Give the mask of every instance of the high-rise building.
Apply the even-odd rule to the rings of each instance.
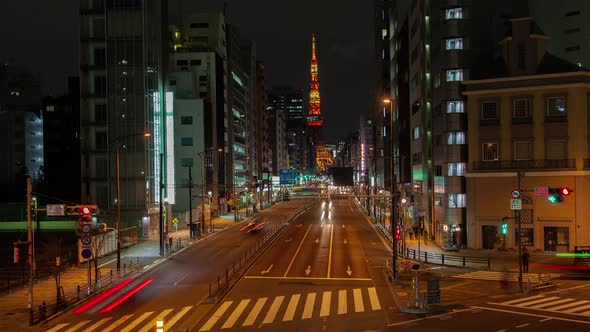
[[[281,109],[273,109],[269,107],[267,111],[267,116],[269,136],[269,145],[271,153],[272,166],[270,170],[273,175],[278,176],[280,169],[284,169],[287,168],[287,164],[286,160],[287,156],[286,139],[286,122],[285,111]]]
[[[145,236],[147,228],[157,229],[159,221],[159,203],[169,196],[160,190],[160,179],[164,178],[163,184],[173,182],[168,161],[161,162],[159,155],[167,156],[165,111],[165,100],[163,80],[166,76],[166,58],[168,53],[167,32],[167,2],[162,0],[148,1],[98,1],[80,0],[80,110],[82,171],[82,202],[98,204],[101,209],[109,211],[107,223],[115,222],[115,211],[118,205],[121,209],[121,227],[141,226]],[[116,177],[117,161],[119,161],[120,175]],[[116,194],[118,182],[120,186],[120,194]]]
[[[261,62],[256,63],[256,96],[255,119],[255,128],[256,142],[254,151],[252,154],[255,161],[256,159],[256,170],[255,174],[259,183],[263,180],[263,173],[269,171],[271,161],[269,156],[268,133],[267,111],[268,97],[266,90],[265,65]]]

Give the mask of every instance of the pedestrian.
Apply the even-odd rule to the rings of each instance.
[[[529,267],[529,263],[530,255],[525,247],[523,250],[522,255],[523,272],[526,273],[528,273]]]

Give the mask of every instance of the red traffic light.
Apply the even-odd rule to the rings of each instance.
[[[400,229],[398,228],[396,228],[395,232],[396,240],[399,240],[401,238]]]
[[[91,212],[90,208],[87,207],[83,207],[81,211],[82,211],[83,214],[87,215],[91,213]]]
[[[572,189],[568,188],[561,188],[560,191],[561,194],[565,196],[569,196],[573,191]]]

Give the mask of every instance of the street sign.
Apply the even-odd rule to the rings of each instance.
[[[282,185],[295,184],[296,174],[296,170],[294,169],[281,169],[279,170],[279,174],[280,184]]]
[[[547,187],[535,187],[534,190],[535,196],[540,197],[545,197],[549,196],[549,188]]]
[[[91,229],[91,225],[87,224],[86,224],[82,226],[82,232],[85,233],[90,233]]]
[[[516,189],[513,189],[511,192],[511,196],[513,199],[517,199],[520,198],[521,194],[520,190]]]
[[[87,248],[85,249],[83,249],[81,255],[84,259],[90,259],[92,257],[92,253],[91,249]]]
[[[47,204],[47,216],[64,216],[65,214],[65,209],[66,205],[64,204]]]
[[[173,224],[175,225],[179,223],[179,219],[178,218],[174,218],[172,221]]]
[[[511,209],[514,210],[521,210],[522,208],[522,200],[520,199],[511,199]]]
[[[89,236],[83,236],[81,240],[82,244],[85,245],[90,245],[91,241],[91,237]]]

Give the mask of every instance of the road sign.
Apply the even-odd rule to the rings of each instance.
[[[282,185],[295,184],[296,174],[296,170],[294,169],[281,169],[279,170],[279,174],[280,184]]]
[[[511,209],[514,210],[521,210],[522,208],[522,200],[520,199],[511,199]]]
[[[89,236],[83,236],[81,240],[82,244],[85,245],[90,245],[91,241],[91,237]]]
[[[179,219],[178,218],[174,218],[172,221],[173,224],[175,225],[179,223]]]
[[[511,196],[513,199],[517,199],[520,198],[521,194],[520,190],[516,189],[513,189],[511,192]]]
[[[91,249],[87,248],[85,249],[83,249],[81,255],[84,259],[90,259],[92,257],[92,253]]]
[[[65,209],[66,205],[64,204],[47,204],[47,216],[64,216],[65,214]]]
[[[535,187],[534,190],[535,196],[540,197],[545,197],[549,196],[549,188],[547,187]]]
[[[91,225],[87,224],[86,224],[82,226],[82,232],[85,233],[90,233],[91,229]]]

